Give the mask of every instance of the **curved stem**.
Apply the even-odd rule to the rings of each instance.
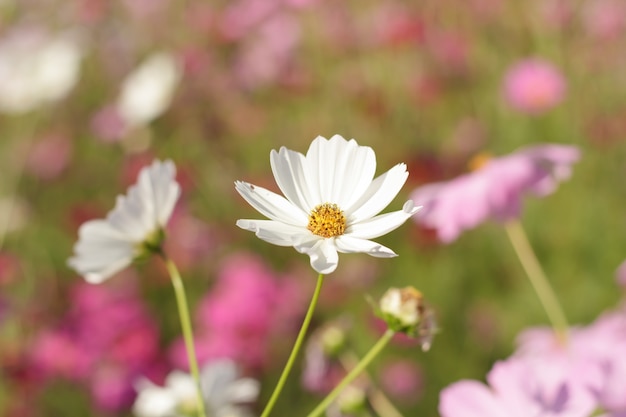
[[[520,222],[515,220],[508,222],[505,226],[508,236],[521,263],[558,337],[562,340],[566,340],[569,326],[565,315],[556,296],[545,275],[528,240]]]
[[[298,353],[301,347],[312,317],[320,293],[324,275],[319,273],[316,286],[307,312],[300,330],[285,367],[270,398],[261,415],[261,417],[267,417],[272,410],[286,382],[288,376],[292,368]]]
[[[190,371],[195,382],[198,401],[198,417],[206,417],[205,406],[201,388],[198,364],[194,345],[194,341],[188,305],[182,280],[175,264],[163,252],[161,254],[171,278],[176,298],[179,316],[184,340],[186,348]]]
[[[343,390],[348,385],[361,373],[382,350],[389,342],[395,334],[394,330],[388,329],[370,350],[361,360],[327,396],[322,401],[314,410],[307,415],[307,417],[316,417],[320,416]]]
[[[363,375],[368,383],[371,387],[370,403],[377,415],[387,417],[403,417],[399,410],[392,403],[382,390],[375,386],[369,374],[364,370]],[[347,370],[353,368],[358,364],[358,357],[353,352],[349,352],[339,357],[342,366]]]

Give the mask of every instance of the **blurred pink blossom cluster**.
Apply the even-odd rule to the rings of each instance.
[[[509,220],[520,215],[523,197],[527,194],[538,196],[546,196],[555,191],[559,183],[570,177],[573,164],[580,158],[580,152],[576,147],[568,145],[544,144],[525,148],[506,156],[489,159],[477,170],[448,181],[424,185],[414,190],[411,197],[416,205],[424,205],[423,210],[414,217],[417,222],[429,228],[435,229],[440,240],[446,243],[452,242],[465,230],[473,228],[488,219]]]
[[[495,364],[487,376],[488,385],[472,380],[463,380],[452,385],[441,392],[439,411],[443,417],[455,417],[546,416],[588,417],[598,410],[603,410],[601,415],[605,417],[617,417],[626,415],[626,347],[626,310],[622,308],[601,316],[589,326],[572,329],[567,341],[559,340],[550,329],[542,328],[530,329],[520,334],[518,351],[511,357]]]
[[[301,29],[299,20],[296,12],[300,9],[310,6],[316,0],[240,0],[232,2],[217,14],[216,30],[223,41],[236,45],[237,52],[234,58],[234,75],[238,84],[246,88],[258,88],[279,81],[292,70],[294,56],[301,40]]]
[[[567,87],[565,78],[558,68],[546,60],[535,58],[529,58],[517,62],[507,70],[503,84],[503,94],[506,101],[513,109],[530,114],[541,114],[553,108],[564,100]]]
[[[302,309],[307,303],[301,300],[299,288],[296,282],[286,277],[280,277],[275,273],[258,257],[247,254],[236,254],[226,259],[222,265],[214,288],[201,300],[196,315],[195,338],[198,361],[202,363],[219,358],[229,358],[234,360],[245,368],[258,370],[266,365],[275,342],[297,330]],[[187,369],[187,360],[183,340],[178,340],[171,348],[171,358],[176,368]]]
[[[68,302],[71,307],[68,313],[62,317],[58,326],[41,331],[34,341],[30,354],[33,368],[45,380],[61,378],[87,385],[95,403],[102,410],[114,411],[123,409],[131,405],[135,397],[134,383],[141,376],[149,374],[158,369],[157,364],[159,360],[159,332],[156,324],[138,297],[135,290],[130,287],[95,286],[87,283],[80,283],[72,289]]]

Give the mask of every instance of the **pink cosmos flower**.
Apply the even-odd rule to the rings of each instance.
[[[603,409],[612,412],[626,412],[626,355],[626,309],[622,309],[602,315],[595,322],[588,326],[572,329],[569,335],[568,343],[564,345],[556,339],[553,330],[546,328],[540,328],[530,329],[522,333],[518,340],[519,346],[516,356],[535,357],[558,357],[567,358],[579,368],[583,367],[587,370],[576,375],[576,382],[592,393]]]
[[[65,378],[82,383],[91,391],[95,406],[106,411],[118,411],[131,405],[135,396],[134,383],[139,376],[149,374],[159,359],[159,337],[157,327],[138,298],[132,287],[115,288],[108,286],[95,286],[85,283],[75,286],[69,297],[70,311],[63,317],[59,325],[43,332],[35,339],[30,352],[31,366],[46,379]]]
[[[422,397],[424,388],[424,376],[422,370],[415,362],[405,359],[403,360],[398,360],[385,364],[381,371],[380,378],[381,385],[385,392],[389,394],[393,399],[405,404],[412,404],[417,402]]]
[[[536,58],[530,58],[518,62],[509,68],[505,75],[502,89],[505,100],[512,108],[525,113],[534,114],[541,114],[551,109],[563,101],[566,91],[566,81],[561,72],[552,64],[544,60]]]
[[[248,368],[262,368],[266,363],[272,346],[277,337],[284,337],[297,328],[291,320],[298,318],[303,304],[300,299],[300,293],[294,281],[279,278],[260,258],[246,254],[237,254],[228,258],[222,266],[215,286],[209,294],[202,300],[196,313],[196,331],[195,338],[198,361],[202,363],[212,359],[223,358],[230,358]],[[172,346],[171,358],[176,368],[187,369],[188,365],[185,348],[181,339]]]
[[[593,0],[585,2],[582,8],[582,23],[584,28],[590,36],[598,40],[602,40],[615,39],[622,35],[626,26],[626,6],[623,1],[617,0]]]
[[[440,395],[439,411],[442,417],[558,417],[590,417],[597,404],[591,392],[578,382],[579,377],[587,372],[585,364],[574,361],[563,355],[544,355],[540,357],[528,356],[511,357],[507,360],[496,363],[487,376],[488,386],[474,380],[464,380],[453,384],[442,391]]]
[[[68,137],[62,134],[49,134],[37,141],[32,147],[26,161],[25,169],[30,173],[36,177],[43,180],[52,180],[60,176],[68,165],[72,157],[73,149],[72,143]]]
[[[571,174],[571,167],[580,157],[580,151],[574,146],[550,144],[543,144],[524,148],[504,157],[490,159],[480,169],[449,181],[424,185],[414,190],[411,197],[415,204],[425,206],[413,219],[426,227],[435,229],[440,240],[446,243],[452,242],[464,231],[475,227],[485,220],[492,218],[502,221],[510,220],[520,215],[523,195],[528,194],[539,196],[545,196],[555,191],[560,182],[569,178]]]

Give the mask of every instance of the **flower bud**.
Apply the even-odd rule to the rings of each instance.
[[[423,311],[423,298],[421,293],[413,287],[406,287],[402,289],[396,288],[390,288],[383,296],[380,301],[380,310],[388,324],[393,321],[395,325],[390,327],[397,331],[402,331],[403,328],[416,326],[419,322]]]
[[[423,350],[428,350],[432,341],[433,336],[436,331],[436,324],[433,311],[425,306],[422,293],[413,287],[409,286],[404,288],[391,288],[384,294],[379,303],[378,310],[379,315],[387,324],[390,329],[396,332],[405,334],[411,337],[420,339]]]

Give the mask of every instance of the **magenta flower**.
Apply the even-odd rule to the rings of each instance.
[[[156,324],[145,308],[132,287],[115,288],[110,286],[95,286],[81,282],[71,292],[68,302],[72,307],[57,326],[43,331],[34,341],[29,354],[32,368],[45,379],[63,378],[78,382],[84,385],[90,390],[94,403],[99,409],[107,411],[117,411],[131,406],[135,396],[134,383],[139,376],[151,373],[159,361],[159,336]]]
[[[200,363],[219,358],[230,358],[248,368],[261,369],[266,363],[272,346],[277,337],[288,335],[297,325],[290,318],[297,320],[302,309],[300,293],[294,281],[287,279],[282,279],[275,273],[259,258],[245,254],[232,255],[222,266],[216,284],[210,293],[202,300],[196,313],[195,340],[198,359]],[[176,368],[187,369],[187,360],[183,340],[178,340],[171,349],[171,358]]]
[[[544,144],[525,148],[507,156],[491,159],[479,169],[449,181],[424,185],[413,191],[411,198],[415,204],[425,206],[413,220],[427,227],[435,229],[440,240],[446,243],[452,242],[464,231],[475,227],[490,218],[502,221],[510,220],[520,215],[523,196],[527,194],[538,196],[545,196],[555,191],[560,182],[570,177],[572,164],[580,158],[580,152],[576,147],[566,145]]]
[[[563,101],[566,91],[566,80],[559,70],[550,63],[542,59],[532,58],[520,61],[509,68],[505,75],[502,89],[505,100],[512,108],[525,113],[534,114],[541,114],[551,109]]]

